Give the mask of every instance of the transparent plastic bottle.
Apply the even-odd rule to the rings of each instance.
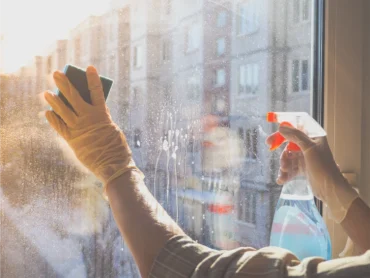
[[[317,256],[327,259],[331,259],[331,242],[327,228],[315,204],[313,195],[308,180],[303,176],[298,176],[284,185],[279,199],[276,208],[271,231],[270,240],[270,245],[284,248],[291,251],[301,260],[308,257]],[[303,129],[311,137],[325,136],[326,134],[319,124],[306,113],[296,113],[292,112],[278,113],[271,112],[266,116],[269,122],[285,123]],[[277,134],[275,141],[271,147],[271,151],[277,148],[286,140],[281,135]],[[294,151],[300,150],[297,146],[292,143],[287,147]]]

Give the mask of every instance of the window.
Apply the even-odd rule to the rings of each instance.
[[[247,64],[245,65],[241,65],[239,69],[239,95],[254,95],[258,92],[259,84],[259,65],[257,64]]]
[[[310,17],[309,16],[311,0],[292,0],[293,2],[293,19],[295,23],[304,22],[305,22],[309,21]]]
[[[219,38],[217,41],[217,55],[220,56],[224,54],[225,52],[225,38]]]
[[[226,111],[226,102],[223,96],[215,95],[213,95],[212,100],[212,112],[215,114],[219,115],[223,115]]]
[[[167,61],[170,60],[170,51],[169,42],[168,40],[164,40],[162,43],[162,59],[163,61]]]
[[[68,273],[72,277],[140,277],[126,243],[120,235],[108,204],[101,196],[101,183],[67,158],[62,140],[37,113],[45,109],[33,96],[45,90],[54,90],[54,84],[47,73],[50,68],[50,56],[53,69],[63,70],[64,64],[75,64],[80,67],[95,65],[101,75],[115,80],[107,101],[112,118],[125,133],[135,162],[145,175],[145,184],[161,204],[183,229],[201,243],[219,249],[228,249],[239,246],[268,247],[273,213],[281,189],[273,183],[278,174],[278,154],[271,155],[263,139],[278,126],[265,122],[267,111],[316,111],[316,89],[311,87],[313,76],[320,76],[313,64],[317,50],[311,36],[317,28],[313,0],[305,1],[282,0],[188,1],[159,0],[155,1],[106,1],[90,0],[91,4],[77,9],[75,25],[68,24],[53,28],[38,25],[34,18],[52,14],[56,22],[62,22],[66,11],[53,0],[46,7],[30,6],[28,0],[18,0],[17,10],[9,10],[9,5],[2,6],[2,15],[7,22],[4,31],[12,35],[9,41],[6,35],[0,43],[1,68],[6,74],[0,73],[0,128],[1,210],[0,225],[1,267],[1,277],[25,277],[32,269],[32,277],[63,277]],[[33,49],[47,49],[44,55],[36,60],[17,50],[26,37],[33,45]],[[13,16],[24,6],[31,7],[21,15],[27,24],[17,29],[19,19]],[[63,44],[53,44],[53,38],[64,36]],[[99,16],[89,16],[97,6],[101,7]],[[282,52],[281,41],[289,45],[289,51]],[[29,30],[40,30],[42,40]],[[336,51],[336,61],[346,51]],[[116,30],[116,35],[109,38],[109,30]],[[339,40],[337,47],[346,45]]]
[[[200,28],[199,24],[194,23],[194,24],[191,25],[187,27],[186,32],[186,52],[191,52],[196,50],[199,48],[200,44],[201,37]]]
[[[221,28],[225,26],[226,26],[227,20],[227,12],[225,11],[220,11],[217,16],[217,27]]]
[[[226,81],[226,74],[225,69],[219,69],[215,71],[215,78],[214,85],[218,87],[224,85]]]
[[[252,192],[248,191],[241,191],[239,195],[238,217],[238,220],[254,225],[256,224],[256,208],[257,210],[256,200],[257,192]]]
[[[259,10],[258,12],[258,1],[256,0],[247,0],[247,1],[239,3],[238,5],[236,17],[237,25],[237,31],[239,35],[244,35],[252,33],[258,30],[259,26],[258,17]]]
[[[304,92],[308,92],[309,90],[309,63],[307,59],[303,59],[305,60],[293,60],[291,63],[291,92],[295,93]]]
[[[258,130],[257,128],[249,129],[245,129],[239,126],[238,131],[239,138],[244,144],[244,145],[246,152],[246,159],[249,160],[256,160],[258,156],[258,139],[259,141],[258,134]]]
[[[197,100],[199,99],[201,90],[200,85],[200,76],[197,74],[195,74],[188,78],[187,85],[187,98],[190,99]]]
[[[133,61],[135,69],[136,68],[140,68],[142,66],[143,60],[143,50],[142,46],[135,46],[134,49],[134,61]]]

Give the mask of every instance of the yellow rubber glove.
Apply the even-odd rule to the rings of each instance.
[[[329,214],[337,223],[341,223],[344,219],[353,201],[359,197],[357,193],[347,181],[341,173],[334,159],[326,138],[322,137],[313,139],[309,138],[305,133],[295,128],[284,126],[280,126],[279,131],[287,140],[296,144],[300,147],[302,151],[290,151],[285,148],[280,159],[280,165],[279,176],[277,180],[277,184],[284,184],[293,178],[298,175],[306,175],[310,183],[314,195],[328,206]],[[271,144],[273,136],[267,137],[267,144]]]
[[[46,91],[43,95],[54,111],[47,111],[45,115],[50,124],[67,142],[74,152],[77,158],[99,179],[104,183],[104,194],[107,185],[111,181],[126,172],[131,170],[139,173],[140,177],[144,178],[143,174],[136,166],[132,158],[131,152],[123,132],[114,124],[112,120],[105,102],[102,85],[98,74],[95,68],[91,66],[86,71],[88,83],[91,95],[91,104],[86,103],[65,75],[60,72],[55,72],[53,76],[57,86],[72,106],[75,112],[68,108],[57,95]]]

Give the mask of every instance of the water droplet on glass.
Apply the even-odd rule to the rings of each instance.
[[[168,151],[169,147],[168,145],[168,141],[166,140],[164,140],[163,143],[163,149],[164,151]]]

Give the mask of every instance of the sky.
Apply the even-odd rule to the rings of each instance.
[[[68,38],[68,31],[91,14],[98,15],[104,13],[110,6],[110,0],[11,0],[0,0],[0,37],[3,39],[0,45],[0,71],[7,72],[14,72],[22,66],[29,63],[35,55],[45,55],[48,48],[58,39]]]

